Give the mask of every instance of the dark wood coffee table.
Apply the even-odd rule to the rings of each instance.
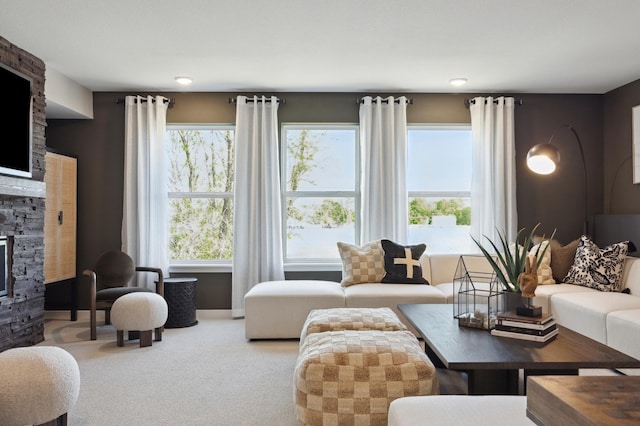
[[[578,369],[593,368],[613,369],[618,368],[640,368],[640,361],[564,327],[559,327],[559,335],[547,343],[541,343],[503,337],[492,336],[489,331],[459,326],[457,321],[453,316],[453,306],[449,304],[399,304],[398,308],[425,341],[425,351],[436,367],[466,372],[468,376],[468,394],[519,394],[519,370],[523,369],[525,384],[527,376],[544,374],[563,375],[578,375]]]

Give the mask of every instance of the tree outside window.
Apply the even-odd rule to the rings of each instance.
[[[169,165],[169,209],[170,255],[172,260],[190,261],[232,260],[233,251],[233,217],[234,133],[232,127],[214,126],[167,126],[166,143]]]

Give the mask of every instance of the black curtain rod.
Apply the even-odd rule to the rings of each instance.
[[[175,98],[167,99],[165,98],[162,102],[167,103],[169,108],[173,107],[175,103]],[[116,104],[120,104],[125,102],[125,98],[117,98],[116,100]],[[146,98],[140,98],[141,102],[144,103],[148,102]],[[136,97],[135,102],[136,104],[138,100]],[[155,99],[152,101],[155,102]]]
[[[282,104],[286,104],[286,99],[284,98],[276,98],[276,102],[278,102]],[[230,98],[232,97],[228,98],[228,102],[229,104],[233,104],[237,102],[237,99],[235,98]],[[254,102],[254,99],[251,97],[247,97],[247,102]],[[266,103],[267,102],[271,102],[270,96],[269,98],[265,98]]]
[[[364,102],[364,98],[359,98],[361,99],[356,99],[356,103],[359,104],[365,103]],[[411,105],[415,102],[413,102],[413,98],[409,98],[408,100],[407,98],[407,104]],[[399,103],[400,101],[400,99],[396,98],[395,100],[394,98],[394,103]],[[384,103],[388,103],[388,100],[386,99],[382,99],[381,102]]]
[[[465,107],[469,108],[470,104],[475,104],[475,99],[465,99],[464,102]],[[517,105],[523,105],[523,100],[521,99],[514,99],[514,104]],[[494,98],[493,103],[498,103],[498,100]],[[486,104],[486,100],[485,98],[485,102]]]

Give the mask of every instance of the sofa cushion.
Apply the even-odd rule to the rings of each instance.
[[[540,286],[537,287],[535,291],[535,297],[531,298],[531,303],[535,306],[541,306],[543,314],[544,313],[550,312],[550,299],[554,294],[588,292],[599,292],[596,290],[591,288],[569,284],[560,283],[560,284]]]
[[[269,281],[260,283],[254,286],[244,297],[245,307],[245,338],[253,339],[299,338],[305,321],[310,311],[314,309],[345,307],[344,290],[338,282],[315,280],[287,280],[285,281]]]
[[[579,241],[578,238],[563,247],[557,240],[554,239],[550,241],[551,259],[550,264],[552,271],[553,277],[556,282],[563,282],[566,275],[573,264]]]
[[[620,310],[609,313],[606,318],[607,340],[607,345],[617,350],[635,358],[640,359],[640,339],[634,338],[630,338],[630,336],[640,336],[640,309],[632,309],[630,310]]]
[[[627,309],[640,309],[640,298],[617,292],[610,292],[590,291],[559,294],[552,295],[550,300],[551,312],[559,324],[602,343],[607,345],[607,333],[606,318],[609,313]]]
[[[427,260],[429,262],[421,261],[422,264],[429,263],[429,274],[426,273],[427,268],[423,267],[424,276],[428,279],[431,285],[436,285],[444,283],[452,283],[454,278],[461,254],[429,254]],[[424,259],[427,256],[423,256]]]
[[[624,263],[628,250],[628,241],[621,242],[607,246],[601,249],[587,236],[583,235],[580,239],[573,264],[563,282],[594,288],[601,291],[621,291],[621,280]]]
[[[426,244],[404,246],[383,238],[381,242],[384,253],[384,261],[385,275],[380,282],[390,283],[429,284],[423,276],[421,264],[419,260],[426,249]]]
[[[624,265],[622,276],[622,285],[623,289],[628,289],[631,295],[640,296],[640,258],[627,256],[625,260]]]
[[[399,284],[367,283],[348,287],[344,289],[346,307],[351,308],[367,308],[390,307],[413,333],[417,333],[415,329],[408,323],[403,314],[400,313],[397,307],[398,304],[425,303],[446,303],[446,297],[441,291],[434,287],[429,285]]]
[[[386,273],[385,268],[384,253],[380,239],[376,240],[359,247],[354,245],[338,241],[337,245],[342,262],[342,277],[341,286],[346,287],[354,284],[376,282],[380,282]]]

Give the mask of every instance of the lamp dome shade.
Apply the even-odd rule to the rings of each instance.
[[[554,172],[560,160],[560,154],[557,148],[553,145],[548,143],[544,144],[540,144],[536,145],[529,150],[527,154],[527,165],[529,169],[538,174],[549,174]]]

